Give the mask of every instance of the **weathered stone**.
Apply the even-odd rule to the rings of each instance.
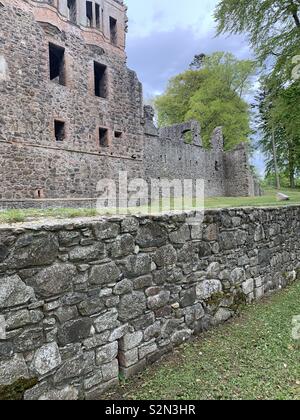
[[[133,233],[137,231],[139,227],[139,223],[137,219],[133,217],[127,217],[125,218],[124,218],[121,224],[121,229],[123,233]]]
[[[64,306],[57,309],[54,314],[55,316],[61,324],[76,318],[78,317],[78,312],[76,307],[68,306]]]
[[[203,300],[207,300],[213,296],[214,294],[221,293],[222,291],[222,283],[218,280],[205,280],[201,282],[201,283],[197,285],[196,290],[196,294],[198,299]]]
[[[140,331],[133,333],[129,333],[125,335],[124,336],[120,341],[120,348],[125,352],[134,348],[138,346],[141,342],[143,338],[143,333]]]
[[[63,232],[59,232],[58,237],[60,245],[64,247],[78,245],[80,241],[80,233],[77,231],[61,231]]]
[[[204,229],[203,235],[203,239],[209,241],[216,241],[218,238],[218,229],[217,225],[213,224],[212,224],[208,226]]]
[[[80,377],[84,366],[83,363],[82,357],[78,357],[78,358],[68,360],[68,361],[64,362],[60,368],[59,368],[55,374],[53,379],[55,384],[58,384],[72,378],[79,377]]]
[[[185,321],[187,325],[187,326],[192,327],[194,323],[204,317],[205,313],[203,306],[200,304],[196,304],[196,305],[184,309]]]
[[[144,333],[144,339],[146,342],[149,341],[154,338],[158,338],[160,336],[161,332],[161,324],[159,320],[152,325],[147,328]]]
[[[9,256],[5,262],[11,268],[18,268],[18,269],[37,266],[41,266],[53,263],[58,254],[58,240],[54,234],[41,232],[36,234],[26,234],[20,237],[16,242]]]
[[[131,293],[133,290],[133,284],[131,280],[126,279],[121,281],[115,286],[115,287],[113,291],[114,294],[119,295],[123,295],[129,293]]]
[[[184,225],[179,229],[171,233],[170,232],[169,238],[172,243],[177,244],[184,244],[191,239],[191,234],[190,229],[188,225]]]
[[[260,249],[258,253],[258,262],[259,266],[265,266],[270,264],[271,256],[271,252],[269,248],[264,248],[266,249]]]
[[[232,317],[234,313],[230,310],[225,308],[220,308],[215,315],[215,319],[217,322],[218,323],[226,322],[228,320]]]
[[[100,298],[94,298],[92,297],[88,299],[81,302],[78,306],[78,310],[81,316],[89,316],[100,313],[104,308],[104,304],[102,299]]]
[[[222,250],[229,250],[238,248],[243,245],[244,245],[247,239],[247,232],[246,232],[242,230],[237,230],[239,231],[232,231],[224,232],[220,233],[219,237],[220,245]]]
[[[180,301],[181,307],[185,308],[186,307],[191,306],[195,303],[196,299],[196,288],[194,287],[187,290],[181,292],[180,297]]]
[[[90,336],[90,332],[92,324],[92,320],[88,318],[79,319],[74,321],[70,321],[66,323],[59,328],[58,334],[58,338],[61,345],[66,345],[72,343],[80,342]]]
[[[127,256],[133,253],[134,253],[135,248],[135,244],[134,239],[131,234],[126,234],[117,238],[115,242],[113,243],[111,248],[110,250],[110,254],[112,258],[118,258]]]
[[[254,280],[252,279],[248,279],[247,281],[242,284],[243,293],[246,295],[248,295],[252,293],[253,293],[254,289]]]
[[[57,368],[62,362],[60,354],[59,349],[56,343],[51,343],[45,345],[36,351],[34,357],[33,361],[31,365],[31,370],[35,371],[39,375],[43,375],[47,374]]]
[[[118,353],[118,342],[116,341],[99,348],[96,352],[96,361],[97,365],[102,366],[102,365],[110,362],[117,357]]]
[[[26,304],[35,297],[34,292],[32,288],[25,285],[17,274],[13,276],[0,278],[0,309],[12,307],[19,305]]]
[[[85,340],[84,340],[83,344],[85,349],[88,350],[90,350],[104,345],[108,342],[110,335],[110,331],[105,331],[104,333],[95,335],[92,337]]]
[[[125,276],[129,278],[134,278],[146,275],[150,273],[151,271],[151,257],[147,254],[140,254],[136,255],[127,257],[127,259],[123,260],[122,265],[123,271]]]
[[[138,234],[136,238],[136,243],[142,248],[147,248],[158,247],[166,244],[167,240],[167,233],[164,227],[163,227],[157,223],[153,222],[149,222],[145,225],[140,227]]]
[[[0,385],[8,385],[12,384],[18,380],[22,378],[27,379],[30,377],[23,355],[16,354],[13,358],[6,360],[0,360]]]
[[[170,296],[170,292],[168,291],[163,291],[158,294],[159,295],[151,296],[149,297],[147,301],[147,305],[149,309],[154,310],[159,309],[163,307],[169,302]]]
[[[119,354],[119,358],[120,366],[123,367],[127,368],[139,362],[139,355],[138,350],[139,349],[135,348],[134,349],[123,352],[121,351]]]
[[[135,319],[131,320],[131,323],[136,330],[142,330],[148,327],[154,323],[155,321],[155,317],[153,312],[149,312]]]
[[[169,320],[168,320],[163,324],[161,332],[163,337],[165,338],[169,338],[180,326],[182,323],[182,321],[178,319],[171,319]]]
[[[277,196],[277,200],[280,201],[289,201],[290,199],[290,197],[282,193],[278,193]]]
[[[166,245],[166,246],[159,248],[154,255],[153,258],[154,261],[158,267],[163,267],[170,266],[176,263],[177,261],[177,255],[176,251],[172,245]]]
[[[88,390],[93,388],[101,383],[102,383],[103,379],[102,373],[100,369],[94,374],[94,375],[84,380],[84,386],[85,390]]]
[[[94,227],[95,236],[99,239],[101,240],[110,239],[116,238],[119,234],[120,230],[120,228],[119,224],[110,222],[100,222],[102,223],[97,223]]]
[[[119,340],[127,333],[129,328],[128,324],[125,324],[117,328],[113,331],[109,337],[109,342],[113,342],[114,341]]]
[[[261,241],[261,240],[265,239],[265,234],[264,229],[262,225],[260,225],[256,227],[254,235],[254,241],[257,242]]]
[[[78,400],[79,394],[78,390],[74,387],[72,386],[68,386],[60,390],[59,389],[55,389],[51,390],[44,394],[39,397],[38,400],[45,401],[67,401]]]
[[[221,270],[220,264],[216,262],[210,264],[207,270],[207,277],[211,279],[215,279],[218,278]]]
[[[192,331],[188,329],[184,330],[178,331],[173,334],[171,338],[171,343],[172,341],[173,345],[178,345],[189,340],[192,334]]]
[[[3,342],[0,341],[0,357],[6,358],[10,358],[13,356],[14,352],[14,348],[12,343],[7,341]],[[3,335],[1,339],[0,337],[0,340],[5,340],[5,336]]]
[[[115,263],[111,262],[103,265],[98,265],[93,267],[90,274],[89,280],[90,284],[95,285],[101,285],[110,284],[115,282],[118,281],[121,273],[119,269]]]
[[[102,371],[103,381],[106,382],[110,381],[113,379],[118,378],[119,374],[119,367],[118,360],[116,359],[110,363],[102,366],[101,371]]]
[[[104,244],[98,242],[96,244],[88,246],[80,246],[76,247],[70,251],[69,256],[70,261],[74,262],[89,261],[94,261],[102,258],[105,251],[104,246]]]
[[[100,333],[110,329],[114,329],[114,328],[118,327],[118,311],[115,309],[111,309],[106,312],[95,319],[94,324],[97,332]]]
[[[157,348],[157,344],[154,342],[152,343],[146,344],[140,347],[139,350],[139,359],[142,359],[156,352],[158,347]]]
[[[40,347],[44,344],[44,337],[43,328],[31,328],[33,329],[28,329],[23,332],[14,339],[14,348],[15,352],[19,352],[20,353],[35,350]]]
[[[136,291],[131,294],[126,295],[122,296],[120,301],[119,308],[119,317],[121,321],[127,321],[137,317],[143,314],[143,313],[146,308],[146,299],[144,293]]]
[[[151,286],[153,282],[151,274],[147,276],[139,277],[135,279],[133,279],[133,286],[134,290],[144,289],[145,288]]]
[[[58,295],[70,290],[72,287],[72,283],[77,274],[76,268],[72,265],[68,264],[53,264],[55,265],[46,268],[41,271],[31,279],[27,281],[34,289],[38,296],[43,298],[47,298]]]
[[[230,277],[230,282],[235,285],[237,284],[241,284],[245,279],[246,278],[244,269],[238,268],[236,268],[231,272]]]

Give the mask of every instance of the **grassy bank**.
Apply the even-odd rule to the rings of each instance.
[[[300,315],[300,282],[286,290],[280,292],[263,302],[247,307],[241,318],[208,333],[191,343],[185,345],[178,349],[164,360],[153,366],[131,381],[106,396],[110,399],[159,400],[163,399],[188,400],[226,400],[230,399],[239,400],[284,400],[300,400],[300,345],[292,339],[292,320],[294,316]]]
[[[300,190],[290,190],[286,189],[280,192],[287,194],[291,199],[287,202],[278,202],[276,197],[277,191],[275,190],[266,190],[264,195],[260,197],[219,197],[206,199],[204,204],[206,208],[218,208],[239,207],[258,206],[256,207],[267,206],[278,206],[300,204]],[[96,209],[82,209],[60,208],[54,209],[37,210],[33,209],[23,210],[9,210],[0,212],[0,223],[8,223],[23,222],[29,220],[33,220],[41,218],[65,218],[88,217],[100,215],[99,214]],[[175,199],[172,204],[172,210],[179,210],[180,208],[181,200]],[[132,210],[132,213],[147,213],[148,207],[143,207]],[[158,205],[154,204],[151,211],[158,214],[160,210]],[[192,203],[186,210],[195,208]]]

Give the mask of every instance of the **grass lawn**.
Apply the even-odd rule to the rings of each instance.
[[[262,302],[247,307],[240,318],[207,333],[193,341],[182,346],[162,361],[144,371],[140,376],[134,378],[106,395],[106,399],[153,400],[171,399],[180,400],[281,400],[300,400],[300,344],[292,339],[292,320],[294,316],[300,315],[300,282],[276,294]]]
[[[249,206],[271,206],[300,204],[300,190],[295,190],[285,189],[280,191],[290,196],[290,201],[286,202],[278,202],[276,198],[277,191],[273,189],[274,190],[267,190],[263,196],[259,197],[219,197],[206,199],[204,204],[206,208],[246,207]],[[0,211],[0,223],[6,223],[23,222],[29,220],[43,218],[65,218],[88,217],[100,215],[99,214],[96,209],[83,209],[57,208],[57,209],[35,210],[37,209],[19,210],[14,210]],[[148,208],[146,206],[138,208],[132,210],[132,213],[147,213]],[[179,210],[180,199],[174,199],[172,205],[172,210]],[[156,214],[160,212],[159,206],[155,202],[152,208],[152,212]],[[190,206],[184,210],[191,210],[194,208],[192,202]]]

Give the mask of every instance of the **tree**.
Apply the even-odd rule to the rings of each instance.
[[[293,65],[292,58],[298,54],[300,37],[300,0],[241,0],[237,1],[233,0],[221,0],[218,4],[215,13],[215,18],[218,24],[218,34],[224,33],[228,32],[232,34],[240,34],[244,33],[248,34],[251,44],[255,51],[257,56],[262,63],[270,57],[274,68],[273,76],[282,82],[290,79]]]
[[[275,92],[270,89],[269,79],[265,77],[262,81],[262,89],[258,97],[258,108],[259,112],[258,117],[258,127],[261,136],[259,145],[266,156],[266,173],[267,177],[274,173],[276,164],[274,157],[273,147],[273,143],[275,143],[277,162],[280,174],[289,179],[289,187],[295,188],[295,180],[299,173],[300,169],[300,105],[298,100],[300,92],[300,83],[298,82],[277,90]]]
[[[227,149],[231,148],[243,141],[247,141],[250,133],[249,123],[249,106],[243,98],[249,91],[251,77],[255,70],[255,63],[249,60],[239,61],[231,53],[217,52],[208,57],[203,54],[196,56],[191,66],[194,70],[189,70],[171,79],[165,93],[156,99],[155,104],[158,114],[159,125],[161,126],[179,123],[192,119],[198,120],[202,129],[202,135],[205,145],[209,145],[209,140],[214,128],[218,126],[223,126],[225,143]]]

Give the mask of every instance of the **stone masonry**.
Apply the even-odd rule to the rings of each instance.
[[[160,133],[153,124],[153,109],[143,106],[142,87],[135,73],[127,68],[125,47],[127,24],[126,7],[121,0],[74,1],[60,0],[39,1],[35,0],[0,0],[0,106],[2,111],[0,118],[0,173],[1,179],[0,208],[40,206],[44,199],[47,205],[55,206],[55,200],[69,200],[68,205],[80,206],[77,200],[97,198],[97,182],[104,178],[117,178],[120,171],[127,171],[129,179],[136,178],[148,179],[154,177],[194,179],[200,176],[206,180],[206,195],[252,195],[256,192],[248,163],[247,149],[243,146],[232,152],[224,153],[221,130],[217,129],[212,136],[212,151],[202,148],[200,127],[194,122],[163,129]],[[193,143],[185,143],[183,135],[191,131],[193,135]]]
[[[0,397],[4,385],[7,392],[22,381],[26,400],[84,399],[97,399],[105,389],[117,383],[120,376],[129,377],[191,337],[232,318],[242,303],[259,299],[269,292],[280,289],[299,278],[300,245],[298,240],[300,231],[300,206],[260,209],[255,208],[206,211],[204,216],[193,212],[158,216],[131,217],[57,221],[0,226]],[[201,221],[196,222],[195,216],[203,216]]]

